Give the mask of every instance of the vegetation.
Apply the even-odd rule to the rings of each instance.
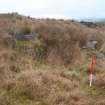
[[[104,42],[104,36],[105,38],[104,30],[105,26],[99,27],[88,27],[78,22],[71,20],[58,20],[42,19],[38,20],[36,19],[30,20],[30,18],[18,19],[16,18],[15,22],[17,22],[14,30],[14,22],[13,24],[14,15],[9,16],[10,14],[6,15],[2,15],[0,18],[0,64],[1,62],[0,69],[0,105],[105,105],[105,93],[104,95],[105,88],[105,65],[104,60],[97,58],[98,65],[96,66],[95,71],[93,83],[91,89],[89,86],[89,80],[87,70],[91,59],[90,58],[92,53],[95,52],[95,53],[99,51]],[[32,33],[35,37],[35,39],[26,41],[14,39],[16,33],[12,31],[20,32],[19,35],[28,34]],[[82,49],[81,46],[85,45],[87,41],[93,39],[98,41],[98,49],[90,50],[92,49]],[[8,36],[15,45],[15,47],[9,47],[11,44],[10,40],[7,40]],[[7,44],[6,42],[10,42]],[[27,26],[26,24],[27,21]]]

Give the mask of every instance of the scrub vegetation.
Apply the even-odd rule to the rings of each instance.
[[[35,19],[28,17],[23,16],[16,14],[2,14],[0,17],[0,76],[0,105],[105,105],[105,95],[104,90],[105,92],[105,64],[104,51],[100,52],[100,50],[104,44],[105,38],[105,34],[104,25],[98,27],[98,23],[89,23],[89,24],[82,22],[78,22],[74,20],[66,20],[44,19]],[[91,62],[91,57],[92,53],[96,53],[98,57],[97,58],[97,64],[95,70],[92,87],[89,87],[89,75],[87,71],[89,63]],[[83,48],[89,40],[93,40],[97,41],[97,46],[93,49]],[[22,40],[16,37],[17,33],[20,35],[23,35]]]

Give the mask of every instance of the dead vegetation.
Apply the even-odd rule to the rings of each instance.
[[[84,100],[84,95],[80,90],[80,85],[79,87],[80,80],[75,78],[72,76],[71,75],[68,79],[65,72],[68,70],[65,68],[59,67],[43,66],[41,67],[35,66],[33,70],[32,62],[30,63],[25,59],[19,58],[19,56],[18,56],[12,52],[10,52],[8,53],[5,49],[5,51],[1,53],[1,58],[5,60],[2,61],[2,68],[0,74],[1,74],[0,79],[1,86],[0,88],[1,92],[0,103],[1,104],[5,105],[9,103],[9,105],[17,105],[18,103],[21,105],[28,105],[26,104],[32,105],[36,104],[41,105],[66,105],[64,104],[71,105],[84,105],[88,103],[86,102],[88,101]],[[18,70],[17,72],[15,69],[15,68]],[[5,61],[6,59],[6,63],[4,63]],[[12,65],[13,69],[11,67]],[[18,68],[15,67],[17,66]],[[14,61],[15,59],[15,63]],[[18,67],[17,65],[18,63]]]
[[[9,17],[0,17],[0,26],[2,29],[0,30],[1,34],[0,45],[0,64],[1,62],[0,69],[0,105],[104,105],[104,99],[105,95],[103,91],[105,90],[105,82],[104,77],[105,75],[104,70],[104,66],[99,67],[99,64],[96,68],[95,80],[92,88],[89,87],[88,80],[87,68],[89,61],[89,54],[92,52],[89,50],[84,50],[80,47],[84,45],[88,40],[93,39],[98,41],[98,48],[96,48],[97,52],[104,41],[104,31],[100,33],[100,30],[92,29],[88,27],[84,26],[77,22],[73,21],[53,20],[48,19],[46,20],[32,20],[25,18],[14,18],[14,14]],[[35,35],[35,39],[32,42],[34,50],[35,55],[30,56],[24,52],[20,52],[12,47],[8,46],[9,43],[11,45],[10,39],[9,41],[8,38],[13,38],[13,36],[18,30],[22,30],[21,32],[31,33]],[[98,61],[103,62],[101,59]]]

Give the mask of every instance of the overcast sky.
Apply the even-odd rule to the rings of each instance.
[[[37,18],[45,18],[47,17],[52,18],[56,18],[73,19],[83,19],[87,18],[85,19],[92,18],[105,18],[105,0],[0,0],[0,13],[15,12],[19,12],[17,13],[22,14],[30,16]]]

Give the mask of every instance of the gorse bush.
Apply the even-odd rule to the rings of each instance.
[[[38,47],[38,46],[34,49],[35,53],[35,59],[36,59],[41,62],[42,61],[46,59],[46,48],[41,46]]]
[[[74,57],[78,56],[79,52],[78,41],[75,41],[75,38],[73,42],[73,39],[75,37],[71,37],[73,36],[69,33],[69,29],[67,26],[67,30],[65,27],[61,27],[61,25],[55,23],[53,26],[50,24],[43,24],[39,26],[36,28],[36,32],[37,32],[40,38],[40,40],[41,38],[46,46],[47,50],[47,61],[51,63],[60,64],[60,63],[66,65],[70,64],[73,61]]]
[[[42,43],[44,42],[39,38],[37,38],[39,37],[35,38],[34,47],[34,58],[40,62],[45,61],[47,56],[47,48],[45,44],[46,43]]]
[[[30,27],[25,27],[22,29],[22,33],[25,34],[30,34],[31,32],[31,31]]]
[[[16,35],[22,35],[31,34],[31,28],[29,27],[24,27],[20,29],[16,32]]]

